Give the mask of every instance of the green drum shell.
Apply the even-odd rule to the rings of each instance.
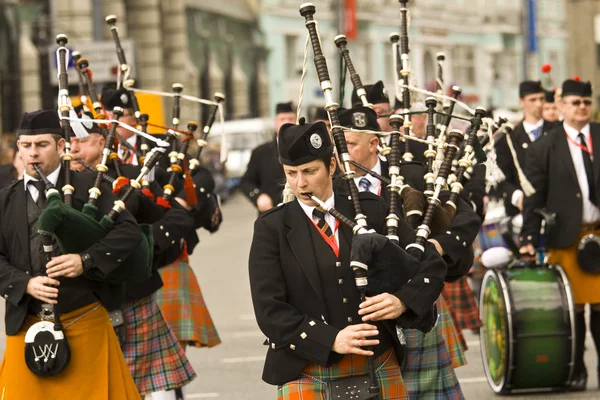
[[[501,394],[522,391],[539,391],[564,389],[572,377],[572,370],[574,350],[574,303],[568,279],[562,268],[556,264],[548,266],[532,268],[517,266],[505,270],[493,269],[487,271],[482,282],[480,316],[483,323],[483,329],[480,337],[482,357],[487,380],[494,392]]]

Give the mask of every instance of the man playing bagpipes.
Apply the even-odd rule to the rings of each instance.
[[[156,393],[180,388],[194,379],[196,375],[177,339],[166,322],[155,299],[155,294],[163,284],[157,269],[174,261],[182,251],[182,239],[194,229],[193,216],[174,200],[170,201],[168,210],[155,203],[154,196],[162,196],[162,188],[153,181],[147,189],[138,190],[126,201],[126,208],[132,212],[139,224],[152,224],[154,248],[152,276],[144,281],[124,284],[125,298],[119,309],[122,313],[121,324],[115,328],[123,334],[121,342],[125,359],[141,395],[152,394],[152,399],[173,398],[163,393]],[[70,165],[73,169],[86,170],[85,164],[95,166],[101,162],[105,141],[101,131],[94,123],[89,130],[89,137],[84,140],[71,138],[74,162]],[[129,180],[134,179],[140,174],[141,166],[122,164],[118,162],[117,167],[121,176],[117,172],[114,163],[107,163],[108,171],[103,174],[111,180],[117,180],[113,186],[113,190],[118,195],[129,189]]]
[[[37,221],[47,203],[45,188],[36,168],[44,174],[44,178],[59,189],[67,182],[66,175],[70,173],[70,183],[74,190],[72,197],[72,207],[78,211],[88,199],[88,189],[94,185],[93,174],[65,171],[60,162],[60,156],[65,148],[61,125],[56,111],[41,110],[23,115],[18,132],[19,153],[25,165],[25,176],[0,193],[0,291],[7,302],[5,319],[7,340],[3,363],[0,369],[0,390],[4,399],[49,398],[84,399],[141,399],[129,372],[110,322],[107,310],[120,301],[120,286],[103,283],[101,279],[120,269],[122,264],[134,251],[141,240],[140,230],[134,218],[126,210],[117,217],[111,230],[81,253],[56,255],[47,264],[44,255],[52,251],[37,232]],[[43,334],[29,331],[39,324],[40,319],[48,318],[58,323],[59,312],[63,330],[54,332],[54,339],[44,346],[33,346],[31,356],[24,359],[24,341],[28,343]],[[107,186],[96,203],[99,216],[107,214],[116,199]],[[64,368],[61,372],[52,369],[61,363]],[[73,231],[86,230],[83,226],[74,227]],[[65,350],[70,347],[70,362]],[[101,278],[92,280],[89,276]]]
[[[351,267],[352,230],[327,213],[313,201],[311,195],[350,218],[354,217],[353,206],[347,195],[334,194],[332,178],[337,168],[331,139],[324,123],[306,124],[302,118],[299,125],[286,124],[281,128],[278,152],[289,184],[296,199],[273,209],[259,217],[255,224],[249,260],[251,292],[258,325],[267,337],[268,350],[262,380],[278,386],[278,399],[319,398],[327,395],[337,399],[334,388],[368,373],[370,362],[378,370],[380,388],[379,399],[407,399],[400,369],[403,351],[395,326],[409,325],[422,320],[428,314],[441,289],[447,267],[431,243],[425,243],[423,261],[419,262],[402,249],[416,238],[414,232],[404,221],[399,221],[399,246],[380,235],[376,235],[398,250],[400,257],[390,264],[399,271],[414,268],[415,273],[409,281],[390,292],[379,293],[361,303]],[[370,226],[382,233],[387,212],[384,200],[370,193],[360,193],[358,200]]]
[[[550,248],[548,264],[557,264],[563,267],[571,284],[575,306],[575,347],[573,379],[571,383],[571,390],[585,390],[588,376],[584,362],[586,327],[584,311],[586,303],[591,305],[589,326],[598,354],[600,350],[600,253],[599,249],[600,219],[600,163],[598,159],[600,152],[600,125],[592,122],[592,88],[590,83],[568,79],[562,85],[562,96],[559,105],[565,121],[550,131],[544,139],[534,143],[529,150],[525,172],[536,192],[524,199],[524,221],[520,237],[521,253],[533,255],[538,247]],[[539,208],[556,217],[554,225],[546,227],[546,243],[541,242],[540,228],[542,217],[537,212]],[[596,371],[600,376],[600,368]]]
[[[436,302],[441,320],[425,337],[415,329],[405,330],[407,339],[406,356],[407,362],[403,370],[403,376],[410,398],[424,398],[434,392],[447,398],[460,398],[462,394],[459,383],[453,368],[467,364],[462,349],[460,332],[453,324],[450,308],[441,296]],[[446,262],[448,270],[445,280],[452,282],[465,275],[472,265],[473,256],[470,247],[478,232],[481,222],[476,214],[462,198],[451,226],[441,231],[434,229],[429,239]],[[345,134],[351,159],[363,166],[389,179],[389,169],[388,162],[380,160],[377,153],[378,137],[374,134],[365,133],[360,131],[380,131],[377,115],[372,109],[364,107],[356,107],[339,113],[340,124],[350,129]],[[389,192],[386,184],[359,168],[354,167],[355,175],[354,179],[359,190],[376,194],[389,202]],[[419,162],[402,163],[400,170],[405,183],[420,191],[424,191],[424,181],[425,167]],[[335,189],[337,193],[347,193],[347,186],[343,179],[337,179]],[[403,209],[405,213],[413,207],[406,198]],[[441,199],[448,200],[448,193],[442,193]]]
[[[179,203],[175,208],[185,207],[189,213],[184,224],[192,223],[192,228],[185,233],[183,229],[176,235],[165,226],[156,233],[166,235],[174,243],[158,265],[158,275],[154,279],[162,279],[162,286],[155,286],[156,292],[154,296],[168,325],[184,350],[189,345],[196,347],[211,347],[219,344],[220,340],[204,299],[197,279],[190,265],[188,256],[199,242],[196,230],[203,227],[210,232],[215,232],[219,227],[222,217],[217,197],[213,192],[215,185],[211,174],[206,168],[198,167],[194,171],[188,170],[189,156],[182,161],[183,174],[167,172],[168,157],[164,155],[155,170],[155,181],[164,188],[167,184],[174,185],[173,195],[165,196],[162,189],[155,191],[154,196],[161,209],[170,210],[175,202]],[[117,90],[107,90],[103,92],[103,100],[109,104],[104,107],[115,106],[123,108],[126,114],[133,114],[131,93],[123,89]],[[182,388],[178,386],[174,393],[161,391],[153,394],[154,398],[183,398]],[[125,157],[131,153],[121,152],[124,171],[137,168],[138,159]],[[216,114],[217,105],[211,111]],[[128,133],[124,132],[121,137],[127,137]],[[184,181],[182,175],[188,176]],[[133,123],[133,119],[125,123]],[[133,143],[129,137],[128,142]]]

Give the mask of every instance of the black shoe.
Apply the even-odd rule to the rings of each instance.
[[[579,374],[575,374],[573,378],[568,387],[568,390],[573,392],[580,391],[584,391],[586,390],[587,382],[587,373],[585,369],[580,373]]]

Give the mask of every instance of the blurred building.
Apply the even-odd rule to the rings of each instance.
[[[136,81],[136,87],[153,90],[171,91],[171,85],[176,82],[184,84],[184,94],[211,99],[216,91],[226,94],[226,118],[232,118],[264,116],[268,114],[267,79],[265,61],[266,54],[257,21],[258,4],[257,0],[229,0],[225,3],[199,0],[38,0],[0,0],[0,84],[4,129],[14,129],[15,123],[6,116],[15,114],[17,123],[22,110],[56,107],[57,92],[55,51],[57,47],[55,40],[56,34],[63,33],[69,37],[68,49],[81,51],[82,56],[89,59],[97,90],[116,81],[118,68],[116,54],[109,27],[104,18],[112,13],[118,17],[117,25],[128,63],[132,66],[132,76]],[[182,101],[182,121],[202,119],[206,112],[197,104]],[[69,78],[71,95],[77,95],[77,78],[71,60]],[[168,100],[161,100],[162,120],[170,121],[172,108]]]
[[[570,74],[580,76],[582,80],[588,80],[592,82],[594,88],[596,99],[596,109],[600,103],[600,2],[596,0],[570,0],[566,12],[568,21],[569,41],[569,46],[568,57]]]
[[[541,79],[540,66],[552,62],[554,79],[558,81],[566,75],[566,36],[564,6],[565,0],[533,0],[534,22],[527,24],[527,0],[423,0],[409,2],[410,18],[410,59],[412,67],[412,83],[421,88],[434,89],[437,67],[436,54],[443,51],[446,56],[444,78],[447,86],[458,85],[463,89],[463,99],[472,105],[482,105],[486,107],[518,107],[518,84],[525,76],[530,79]],[[298,99],[307,30],[298,11],[299,2],[288,0],[264,0],[260,20],[261,29],[264,33],[269,51],[268,71],[271,82],[270,92],[271,106],[277,102]],[[357,71],[365,84],[383,80],[389,92],[393,93],[393,67],[389,34],[400,31],[400,5],[398,0],[359,0],[357,4],[356,16],[357,36],[348,46]],[[343,22],[346,16],[335,11],[348,2],[342,0],[315,0],[316,14],[324,51],[336,91],[339,86],[339,54],[332,39],[339,33],[343,33]],[[316,75],[311,47],[308,49],[309,61],[304,94],[304,102],[324,104]],[[529,53],[524,35],[530,29],[535,30],[534,51]],[[352,88],[348,78],[345,98],[347,107]]]

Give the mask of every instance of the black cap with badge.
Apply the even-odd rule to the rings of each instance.
[[[358,130],[363,130],[382,131],[377,121],[377,115],[375,111],[367,107],[356,107],[349,109],[345,109],[338,114],[340,125]]]
[[[133,109],[133,103],[129,93],[125,88],[116,89],[112,88],[107,88],[105,87],[102,92],[101,101],[104,107],[108,111],[112,111],[115,107],[119,107],[124,109],[128,108]]]
[[[555,101],[555,90],[546,90],[545,93],[545,99],[546,103],[554,103]]]
[[[333,153],[333,145],[326,126],[324,122],[318,122],[311,124],[306,124],[304,118],[300,118],[299,124],[285,124],[280,129],[278,145],[279,160],[282,164],[292,166],[298,166],[324,157]]]

